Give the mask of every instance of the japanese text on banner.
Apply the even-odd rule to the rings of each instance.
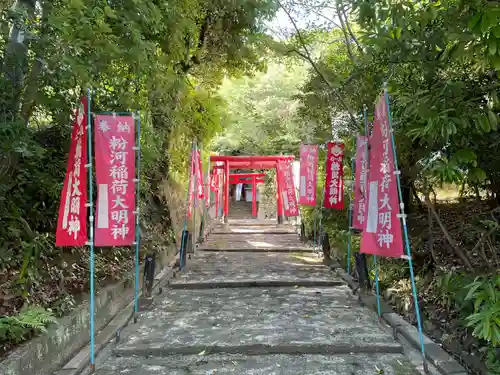
[[[188,202],[187,215],[190,219],[192,217],[194,200],[194,187],[195,181],[196,159],[196,153],[192,151],[191,156],[190,174],[189,181]]]
[[[368,212],[361,242],[361,252],[371,254],[392,257],[401,257],[403,253],[403,246],[401,226],[399,216],[399,202],[396,175],[394,169],[394,159],[392,145],[392,135],[389,128],[388,112],[385,97],[381,96],[376,106],[374,126],[370,140],[370,163],[368,193]]]
[[[196,180],[198,195],[198,199],[203,199],[204,197],[204,185],[203,178],[202,165],[201,154],[200,150],[197,150],[196,155],[197,160],[196,165],[197,169],[196,172],[197,179]]]
[[[215,193],[218,191],[217,178],[218,173],[219,169],[214,168],[212,171],[211,175],[210,186],[210,190]]]
[[[315,206],[316,202],[317,188],[316,190],[317,182],[318,150],[318,145],[301,145],[300,152],[300,185],[299,204],[307,206]]]
[[[343,169],[344,146],[342,143],[334,142],[328,142],[328,150],[326,166],[326,173],[324,197],[324,208],[335,209],[340,210],[344,208],[344,192]]]
[[[211,194],[210,196],[211,179],[211,175],[209,170],[207,173],[206,185],[205,194],[206,192],[205,201],[205,205],[207,209],[210,207],[210,202]]]
[[[133,244],[135,236],[134,230],[135,214],[135,186],[134,182],[135,174],[135,129],[134,118],[130,116],[96,115],[95,120],[95,140],[96,178],[98,190],[97,197],[97,218],[95,234],[95,246],[120,246]]]
[[[353,211],[353,228],[360,230],[363,230],[367,212],[367,189],[368,167],[368,149],[367,145],[368,139],[366,136],[358,136],[356,141],[355,172],[354,194]]]
[[[292,170],[290,162],[279,161],[278,164],[278,174],[279,186],[283,200],[283,204],[285,212],[285,216],[290,217],[295,217],[299,215],[296,197],[296,193],[293,179]]]
[[[82,98],[79,106],[75,114],[67,170],[61,195],[56,236],[56,246],[83,246],[88,241],[87,226],[87,209],[86,205],[88,196],[87,187],[87,171],[85,167],[88,162],[87,142],[88,106],[88,101],[86,97]]]

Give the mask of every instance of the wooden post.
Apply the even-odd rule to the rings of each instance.
[[[256,177],[252,177],[252,213],[253,217],[257,217],[257,201],[256,203],[257,197],[257,192],[256,187],[257,189],[257,184]]]
[[[282,201],[280,191],[281,187],[280,186],[278,175],[278,169],[276,166],[276,187],[277,193],[276,197],[277,209],[277,223],[280,224],[282,223],[283,212]]]
[[[224,223],[228,223],[229,203],[229,174],[230,170],[229,165],[229,161],[226,161],[224,165],[225,169],[224,180]]]

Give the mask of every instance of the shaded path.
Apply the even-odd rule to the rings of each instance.
[[[155,299],[155,305],[152,310],[142,314],[137,324],[128,326],[122,333],[121,341],[107,360],[98,366],[98,375],[156,375],[219,374],[304,375],[337,374],[341,375],[398,374],[412,375],[419,373],[403,354],[403,348],[378,320],[375,313],[361,306],[349,288],[326,267],[322,266],[311,249],[301,247],[296,235],[289,229],[272,225],[253,226],[241,222],[232,225],[230,229],[218,226],[202,249],[188,263],[186,272],[173,279],[168,290]]]

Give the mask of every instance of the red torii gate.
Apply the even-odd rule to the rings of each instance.
[[[214,163],[223,164],[213,166],[214,169],[223,169],[224,178],[223,181],[224,223],[228,221],[229,205],[229,195],[230,173],[230,169],[276,169],[278,161],[294,161],[294,156],[289,155],[285,156],[281,155],[275,156],[230,156],[214,155],[210,157],[210,163]],[[277,178],[276,182],[277,186],[277,209],[278,223],[284,212],[283,211],[280,192],[279,181]]]
[[[252,216],[257,217],[257,184],[266,182],[264,179],[257,179],[260,177],[264,177],[267,175],[264,173],[237,173],[229,175],[229,184],[240,184],[238,183],[247,184],[252,184]]]

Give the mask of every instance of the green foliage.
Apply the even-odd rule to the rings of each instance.
[[[474,303],[474,313],[466,318],[467,325],[473,328],[473,335],[492,344],[495,347],[500,346],[500,276],[487,278],[485,277],[479,277],[472,283],[467,286],[468,293],[465,299]]]
[[[56,323],[56,319],[51,311],[39,307],[33,306],[15,316],[0,317],[0,342],[4,342],[8,344],[16,344],[28,338],[35,333],[46,332],[46,327],[50,324]]]
[[[491,210],[500,202],[500,165],[498,149],[500,143],[498,70],[500,66],[500,36],[498,4],[486,0],[426,1],[398,0],[340,0],[332,3],[293,1],[283,0],[285,11],[294,20],[303,10],[310,18],[293,24],[293,35],[276,48],[277,52],[307,63],[310,67],[309,74],[297,97],[301,103],[298,116],[311,132],[307,135],[317,143],[323,143],[333,138],[351,139],[357,133],[363,133],[362,118],[363,108],[367,106],[369,120],[373,119],[373,105],[386,85],[390,96],[405,208],[413,210],[411,190],[425,196],[445,185],[460,186],[460,196],[465,199],[471,190],[478,200],[487,193]],[[497,355],[498,296],[493,298],[486,286],[479,287],[467,298],[474,276],[465,273],[456,260],[442,244],[430,254],[426,236],[414,236],[416,272],[422,275],[430,270],[437,275],[426,274],[420,279],[428,294],[425,299],[454,315],[458,310],[464,329],[468,323],[492,359]],[[454,232],[451,236],[465,256],[486,269],[492,270],[499,267],[498,259],[497,218],[493,217],[489,226],[477,224],[483,229],[471,228],[478,217],[463,219],[471,213],[462,212],[452,220]],[[347,235],[346,212],[328,212],[323,215],[323,229],[329,233],[338,256],[345,264]],[[408,278],[408,270],[398,262],[384,261],[380,273],[383,286],[387,287]],[[304,208],[301,215],[310,234],[319,214],[319,208]],[[335,20],[322,27],[310,27],[316,15],[318,19]],[[493,259],[487,258],[484,248],[490,249]],[[358,245],[354,240],[352,249],[357,250]],[[479,255],[484,262],[476,261]],[[446,232],[446,226],[438,232]],[[481,285],[488,285],[483,279]]]
[[[227,1],[192,0],[115,2],[82,0],[40,1],[33,10],[22,1],[8,1],[0,4],[0,169],[0,297],[7,298],[7,308],[0,306],[0,314],[12,315],[2,323],[10,325],[22,305],[32,302],[53,306],[59,315],[75,304],[70,294],[87,288],[87,252],[83,249],[54,249],[54,236],[60,193],[66,167],[73,109],[81,96],[92,88],[92,111],[140,111],[142,132],[141,221],[154,242],[176,241],[171,212],[167,204],[165,185],[185,186],[192,140],[196,139],[207,150],[211,140],[225,125],[224,103],[216,91],[225,76],[246,74],[263,68],[267,37],[263,33],[263,22],[275,14],[276,8],[273,0],[254,2],[249,0]],[[97,281],[119,278],[130,266],[130,254],[112,248],[104,254],[96,254]],[[0,337],[0,341],[18,342],[22,328],[15,326]],[[25,38],[17,38],[18,30]]]
[[[230,80],[226,80],[221,88],[220,93],[227,104],[228,126],[223,134],[214,141],[214,149],[221,153],[232,154],[263,155],[285,153],[283,154],[295,154],[301,141],[310,137],[311,129],[304,125],[303,120],[298,116],[301,105],[296,97],[300,92],[298,88],[305,78],[306,70],[303,64],[298,64],[286,67],[273,60],[266,72],[257,73],[253,76]]]

